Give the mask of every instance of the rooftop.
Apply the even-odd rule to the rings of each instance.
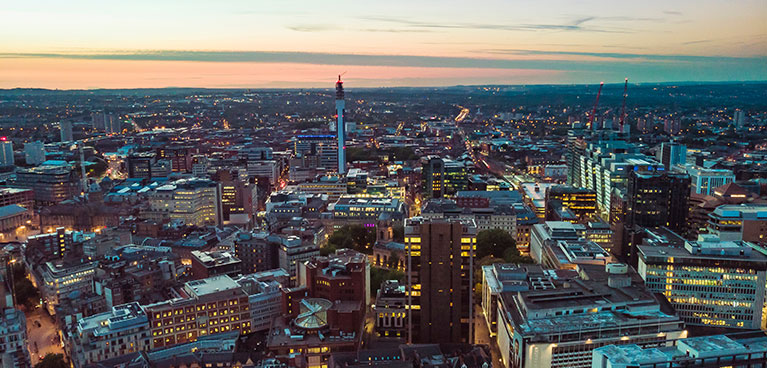
[[[238,263],[242,262],[229,252],[222,252],[220,251],[206,252],[194,250],[191,251],[191,255],[207,267],[215,267]]]
[[[767,337],[762,331],[750,333],[740,333],[729,335],[720,335],[693,337],[678,340],[675,346],[644,348],[634,344],[626,345],[611,345],[600,347],[594,350],[594,354],[599,354],[606,358],[611,364],[637,366],[656,363],[676,362],[680,366],[695,366],[694,358],[728,357],[734,355],[749,353],[761,354],[767,350]]]
[[[711,215],[712,217],[729,218],[741,218],[751,220],[767,220],[767,205],[763,204],[740,204],[738,205],[722,205],[716,208]]]
[[[201,296],[227,290],[236,289],[241,288],[239,284],[233,280],[227,275],[218,275],[209,278],[187,282],[184,287],[194,295],[192,296]]]
[[[759,252],[754,251],[749,242],[740,241],[687,241],[684,247],[654,246],[641,245],[638,247],[640,257],[646,261],[650,258],[657,260],[666,260],[666,262],[676,261],[684,259],[709,260],[714,262],[718,262],[724,260],[736,260],[740,262],[746,262],[761,263],[767,265],[767,256]]]
[[[10,205],[0,207],[0,218],[3,218],[12,216],[27,212],[27,209],[18,205],[14,204]]]

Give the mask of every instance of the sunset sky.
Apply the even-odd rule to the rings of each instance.
[[[254,1],[137,0],[131,1],[29,1],[5,1],[0,8],[0,88],[30,87],[71,89],[92,88],[193,87],[327,87],[337,74],[345,71],[347,84],[359,87],[398,86],[440,86],[462,84],[499,84],[620,82],[627,76],[634,82],[767,80],[767,0],[712,0],[572,1],[510,0],[438,1],[425,0],[347,1]]]

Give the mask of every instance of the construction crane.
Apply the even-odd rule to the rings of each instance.
[[[595,116],[598,105],[599,100],[604,83],[605,82],[600,82],[600,85],[596,99],[592,112],[589,118],[588,128],[591,129]]]
[[[624,90],[623,95],[623,99],[621,111],[620,121],[619,128],[619,132],[622,133],[624,132],[625,114],[626,100],[627,96],[627,92],[628,78],[625,78]]]

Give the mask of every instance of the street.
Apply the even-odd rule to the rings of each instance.
[[[503,367],[500,352],[495,339],[490,337],[488,327],[481,306],[475,304],[474,329],[474,343],[488,345],[490,348],[494,366]]]
[[[28,349],[30,353],[31,361],[33,366],[40,360],[39,357],[44,356],[49,353],[64,353],[63,349],[60,344],[56,328],[51,317],[40,307],[30,312],[26,312],[28,339]],[[39,321],[40,327],[36,326]]]

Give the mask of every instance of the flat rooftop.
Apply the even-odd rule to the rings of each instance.
[[[520,308],[524,309],[525,313],[530,313],[527,311],[570,309],[574,310],[595,308],[601,306],[607,307],[613,304],[624,305],[646,306],[657,305],[657,301],[649,291],[637,283],[633,283],[629,286],[618,288],[612,288],[603,280],[583,280],[577,279],[554,280],[553,288],[538,290],[532,290],[518,295],[514,294],[504,293],[503,296],[509,306],[517,301],[521,302]]]
[[[214,293],[222,291],[240,288],[240,285],[233,280],[227,275],[218,275],[216,276],[199,280],[190,281],[185,284],[185,288],[190,291],[196,296],[200,296]]]
[[[616,329],[628,326],[633,323],[647,323],[646,320],[651,319],[675,319],[677,318],[659,311],[620,312],[616,311],[604,311],[602,312],[557,316],[528,320],[521,325],[522,332],[527,335],[546,334],[576,331],[598,330],[605,330]]]
[[[638,247],[640,257],[646,260],[650,257],[657,259],[669,259],[674,258],[676,262],[680,259],[691,259],[717,261],[730,260],[741,262],[752,262],[756,264],[760,263],[767,264],[767,256],[759,252],[749,250],[742,255],[738,252],[734,255],[732,251],[741,248],[725,247],[715,248],[719,250],[709,249],[704,253],[691,253],[686,247],[651,246],[641,245]],[[726,243],[734,243],[732,242],[723,242]]]

